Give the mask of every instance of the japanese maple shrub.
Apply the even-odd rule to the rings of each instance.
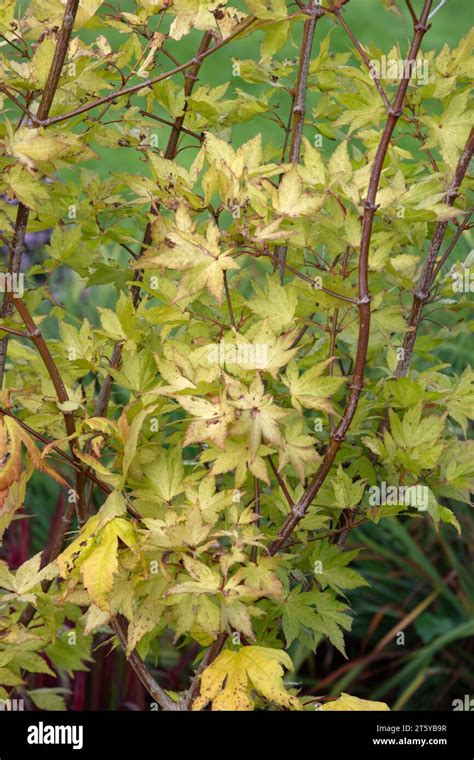
[[[310,653],[325,637],[344,654],[344,632],[352,628],[348,593],[367,582],[350,565],[358,552],[343,550],[347,534],[356,526],[396,515],[461,526],[445,498],[466,504],[473,459],[466,433],[473,402],[471,369],[457,376],[435,356],[437,327],[424,320],[428,303],[453,311],[452,335],[469,331],[461,317],[464,295],[453,296],[453,279],[465,270],[447,261],[470,224],[469,168],[474,142],[468,106],[471,34],[455,48],[429,52],[430,25],[438,21],[431,2],[387,2],[376,12],[404,14],[413,31],[408,51],[364,46],[351,30],[351,14],[370,15],[359,0],[286,3],[282,0],[248,0],[233,7],[224,0],[138,0],[125,6],[93,0],[33,0],[16,8],[13,0],[0,0],[0,164],[0,237],[5,255],[0,331],[1,418],[0,531],[6,541],[37,478],[54,479],[63,498],[46,546],[16,569],[0,561],[0,699],[22,694],[40,706],[61,705],[61,689],[28,691],[29,673],[59,675],[94,667],[94,636],[104,633],[121,647],[154,702],[165,710],[311,708],[303,693],[282,679],[294,667],[287,651],[297,639]],[[164,641],[191,652],[192,672],[185,690],[164,689],[153,671]],[[40,257],[24,259],[25,235],[49,229],[52,234]],[[346,52],[334,52],[334,29],[346,31]],[[74,632],[67,667],[59,644]],[[360,710],[364,703],[346,696],[341,705]],[[35,502],[30,510],[38,520],[44,505]]]

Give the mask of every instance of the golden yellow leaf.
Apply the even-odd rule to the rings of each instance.
[[[82,564],[80,569],[84,585],[87,589],[92,600],[100,609],[105,610],[109,609],[106,597],[113,587],[113,578],[118,569],[118,560],[117,556],[118,544],[118,536],[114,524],[114,520],[105,526],[101,536],[99,545],[92,552]]]
[[[389,711],[390,709],[386,703],[362,699],[345,693],[342,693],[338,699],[327,703],[322,706],[322,710],[329,711]]]
[[[21,471],[21,441],[17,428],[7,416],[0,419],[0,492],[6,493],[13,482],[19,479]]]
[[[201,710],[211,701],[213,711],[231,710],[236,711],[252,711],[254,706],[252,691],[256,691],[267,700],[287,709],[298,710],[302,709],[298,699],[286,691],[282,680],[285,667],[290,671],[294,668],[289,657],[284,651],[257,646],[245,646],[236,651],[224,650],[209,667],[202,672],[200,695],[194,703],[193,710]]]

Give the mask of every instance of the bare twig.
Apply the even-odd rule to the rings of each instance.
[[[4,84],[0,83],[0,92],[4,92],[7,96],[22,112],[26,116],[30,119],[31,121],[34,117],[18,98],[7,88]]]
[[[254,477],[254,504],[253,511],[257,516],[257,520],[256,522],[257,528],[260,524],[260,483],[258,478]],[[256,564],[258,560],[258,545],[253,545],[251,552],[251,561]]]
[[[318,284],[316,286],[314,279],[302,273],[294,267],[285,261],[283,265],[285,269],[294,274],[297,278],[307,282],[313,287],[337,299],[349,304],[358,305],[358,300],[354,298],[338,293]],[[257,255],[260,256],[265,256],[270,258],[276,262],[276,254],[273,254],[269,251],[263,251]]]
[[[338,330],[339,309],[338,308],[334,310],[333,318],[330,330],[329,348],[328,353],[328,358],[331,358],[335,356],[335,352]],[[348,273],[347,271],[350,252],[350,246],[347,246],[344,255],[342,270],[342,277],[344,281],[347,277]],[[333,415],[329,415],[329,424],[330,432],[333,432],[334,424],[334,419]],[[334,373],[334,365],[332,362],[327,370],[331,377]]]
[[[408,328],[404,338],[402,354],[398,362],[395,373],[395,377],[404,377],[407,373],[413,352],[418,330],[422,317],[422,311],[429,297],[434,278],[434,272],[438,273],[440,268],[437,264],[437,259],[448,225],[448,220],[437,223],[427,256],[424,263],[415,291],[408,323]],[[446,205],[453,206],[460,186],[468,169],[474,150],[474,129],[472,129],[444,199]]]
[[[2,39],[8,44],[18,51],[22,56],[26,56],[27,54],[27,49],[23,50],[17,45],[9,39],[3,34],[0,34],[0,38]]]
[[[228,283],[227,274],[225,270],[223,274],[224,280],[224,285],[227,305],[229,314],[229,318],[232,326],[237,330],[234,315],[231,297]]]
[[[157,121],[167,126],[174,127],[174,122],[170,120],[160,117],[154,114],[140,108],[140,114],[147,117]],[[204,135],[192,131],[183,126],[182,126],[180,130],[203,143]]]
[[[2,324],[0,324],[0,333],[3,332],[8,333],[6,334],[17,336],[28,339],[31,339],[32,336],[25,332],[12,328],[6,326]]]

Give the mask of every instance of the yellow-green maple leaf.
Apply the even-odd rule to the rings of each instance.
[[[289,171],[284,174],[279,187],[277,197],[274,203],[276,211],[280,214],[287,217],[294,217],[309,216],[315,214],[322,207],[324,200],[324,196],[315,194],[304,190],[299,168],[294,165]]]
[[[220,237],[218,228],[212,223],[207,226],[206,238],[194,231],[177,229],[169,233],[166,238],[162,250],[158,256],[148,259],[146,263],[181,271],[187,271],[179,283],[174,302],[193,296],[205,287],[216,299],[220,304],[224,291],[224,272],[233,269],[239,269],[237,262],[233,260],[228,251],[221,251],[220,246]]]
[[[450,167],[455,167],[466,141],[472,125],[472,111],[470,112],[467,105],[469,94],[467,90],[454,96],[450,101],[445,111],[439,116],[428,116],[420,120],[428,126],[429,131],[426,146],[428,148],[439,146],[443,158]]]
[[[118,545],[118,537],[112,521],[105,526],[99,544],[89,556],[81,565],[81,572],[84,585],[89,593],[90,597],[99,608],[103,609],[107,607],[106,595],[113,589],[113,578],[118,569],[118,559],[117,555]]]
[[[330,413],[334,410],[329,397],[337,391],[345,382],[344,378],[328,376],[321,376],[326,367],[331,363],[332,359],[330,359],[315,365],[299,377],[297,365],[293,362],[288,365],[286,376],[283,381],[290,391],[293,406],[297,409],[303,407],[316,410],[322,410]]]
[[[201,710],[211,701],[213,711],[231,710],[236,711],[252,711],[254,706],[253,690],[255,690],[268,701],[286,709],[300,710],[301,706],[297,698],[286,691],[283,682],[284,669],[293,670],[291,659],[284,651],[256,646],[245,646],[236,651],[224,650],[216,659],[213,664],[204,670],[201,677],[200,695],[194,703],[193,710]]]
[[[249,308],[256,314],[262,318],[266,318],[271,328],[276,331],[280,331],[288,325],[294,324],[294,318],[298,300],[295,285],[282,286],[275,275],[273,277],[267,276],[265,291],[254,285],[256,297],[248,303]]]
[[[222,401],[217,405],[205,399],[191,396],[181,396],[177,399],[182,407],[197,419],[189,425],[183,444],[183,446],[198,442],[212,441],[221,448],[225,448],[224,447],[228,424],[233,418],[233,411],[230,405]]]
[[[296,420],[285,430],[283,448],[280,452],[279,467],[280,472],[287,464],[291,464],[298,476],[301,483],[304,483],[307,464],[318,462],[320,458],[315,448],[315,440],[309,435],[303,433],[303,420]]]
[[[283,447],[283,440],[279,426],[279,420],[287,416],[288,410],[282,408],[273,403],[273,399],[271,395],[265,393],[264,385],[260,377],[256,375],[248,390],[242,387],[240,383],[230,384],[229,389],[231,394],[235,399],[234,403],[237,409],[241,410],[241,415],[232,432],[239,434],[247,434],[250,458],[251,462],[255,460],[262,440],[278,447]]]

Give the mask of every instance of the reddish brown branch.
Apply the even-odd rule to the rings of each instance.
[[[214,661],[221,652],[227,638],[227,634],[221,633],[208,649],[202,660],[198,669],[195,674],[190,687],[186,695],[183,700],[182,709],[191,711],[194,700],[199,696],[200,688],[200,680],[202,672]]]
[[[8,327],[4,325],[0,325],[0,332],[4,332],[10,335],[12,335],[28,339],[31,339],[31,335],[25,332],[12,328]]]
[[[474,208],[472,208],[466,215],[462,224],[458,227],[456,232],[443,255],[440,258],[434,269],[431,279],[431,287],[444,264],[455,247],[460,237],[469,225],[470,218],[474,212]]]
[[[290,147],[290,163],[298,163],[300,154],[306,110],[306,100],[308,85],[308,79],[315,31],[317,22],[323,13],[314,0],[312,0],[309,7],[310,12],[310,16],[304,25],[297,79],[295,87],[295,97],[292,112],[292,127]]]
[[[61,25],[57,35],[57,43],[53,59],[36,116],[31,118],[42,120],[47,117],[54,98],[61,72],[67,52],[74,22],[79,4],[79,0],[68,0]],[[18,208],[14,232],[9,255],[8,269],[11,274],[18,274],[20,270],[26,232],[29,216],[29,209],[20,201]],[[2,385],[6,359],[7,345],[7,340],[5,337],[0,343],[0,386]],[[5,293],[0,313],[1,317],[9,316],[13,310],[10,293]],[[28,111],[15,99],[14,101],[24,113],[31,117]],[[2,89],[12,98],[3,85]]]
[[[284,481],[279,472],[271,456],[269,456],[268,459],[270,466],[287,501],[288,505],[292,508],[294,504],[293,500]]]
[[[328,354],[328,358],[331,358],[335,356],[336,342],[339,328],[338,324],[339,314],[339,310],[337,307],[334,311],[330,332]],[[350,246],[347,246],[344,255],[342,267],[342,279],[345,280],[348,275],[348,265],[350,253]],[[334,422],[333,415],[329,415],[329,425],[331,434],[333,432]],[[331,363],[328,368],[328,372],[331,377],[334,373],[334,363]]]
[[[71,36],[79,4],[79,0],[68,0],[63,17],[61,26],[58,33],[55,51],[44,90],[41,99],[36,116],[37,121],[41,121],[47,118],[54,99],[68,49]]]
[[[36,348],[47,370],[54,387],[58,401],[64,403],[69,401],[69,397],[57,366],[47,345],[40,331],[37,327],[26,306],[21,298],[14,298],[14,304],[21,317]],[[80,523],[84,522],[84,492],[85,478],[80,461],[76,456],[74,440],[76,436],[76,430],[74,416],[71,412],[62,411],[66,430],[72,455],[78,466],[77,477],[77,508],[78,518]]]
[[[135,672],[148,693],[160,706],[165,711],[178,711],[182,709],[181,705],[173,701],[171,697],[162,689],[153,677],[145,664],[136,651],[134,650],[126,659]],[[116,634],[124,653],[127,649],[127,642],[126,623],[124,619],[116,617],[112,620],[111,625]]]
[[[415,136],[419,141],[423,150],[427,156],[430,162],[432,169],[437,173],[439,172],[439,168],[435,159],[430,149],[425,146],[425,139],[422,134],[421,131],[418,118],[416,115],[414,108],[411,109],[412,116],[411,118],[407,116],[407,119],[414,125],[415,129]]]
[[[36,121],[39,126],[47,127],[53,124],[59,123],[83,114],[99,106],[113,101],[120,97],[126,96],[130,96],[169,78],[180,72],[184,72],[188,69],[201,64],[203,60],[226,45],[253,25],[257,20],[252,16],[243,21],[233,33],[211,48],[180,65],[155,77],[150,78],[134,85],[128,86],[83,105],[67,113],[51,118]]]
[[[12,275],[18,275],[20,271],[25,242],[26,233],[29,216],[29,209],[19,202],[12,241],[9,247],[8,272]],[[3,384],[3,381],[7,356],[8,338],[7,336],[0,340],[0,388]],[[5,291],[0,312],[0,317],[4,319],[10,316],[13,312],[12,294]]]
[[[384,130],[377,149],[372,168],[367,197],[364,204],[358,273],[359,297],[359,334],[352,383],[347,404],[341,421],[331,436],[329,446],[321,464],[309,486],[290,514],[280,530],[278,536],[269,546],[269,554],[274,555],[293,532],[306,513],[309,507],[329,473],[342,443],[345,439],[358,405],[363,385],[370,329],[370,299],[368,287],[368,262],[374,215],[377,209],[376,198],[384,162],[393,132],[401,115],[413,66],[409,65],[405,69],[405,74],[399,86],[393,107],[390,109]],[[413,38],[407,60],[412,63],[417,57],[423,37],[428,29],[427,21],[433,0],[425,0],[420,20],[415,26]]]
[[[415,292],[408,322],[408,329],[404,336],[403,351],[395,372],[395,377],[404,377],[407,373],[413,352],[417,334],[422,317],[422,311],[430,295],[430,291],[435,277],[444,262],[442,258],[440,265],[436,264],[438,256],[448,225],[448,220],[437,223],[430,247],[419,278]],[[444,203],[452,207],[458,195],[458,191],[468,169],[474,150],[474,128],[470,134],[467,142],[454,173],[452,180],[444,198]]]
[[[330,8],[331,12],[335,15],[338,21],[352,41],[368,70],[371,76],[385,106],[388,112],[390,109],[390,102],[381,83],[380,79],[376,71],[372,65],[363,47],[347,24],[339,10],[335,8]]]
[[[412,5],[411,0],[406,0],[406,3],[411,16],[412,20],[415,25],[418,23],[418,19],[416,15]]]
[[[57,34],[57,44],[37,113],[37,118],[44,119],[48,116],[58,84],[62,68],[65,60],[73,27],[79,4],[79,0],[67,0],[66,6],[61,25]],[[20,271],[30,210],[20,201],[18,208],[14,231],[9,253],[8,270],[11,275],[17,275]],[[58,396],[58,400],[67,400],[67,393],[57,370],[47,347],[43,340],[41,347],[43,360],[48,356],[49,369],[53,372],[51,378],[57,392],[61,391],[62,399]],[[5,318],[12,314],[14,306],[19,307],[19,299],[13,299],[11,293],[5,293],[0,313],[0,317]],[[3,384],[7,352],[8,336],[0,340],[0,388]],[[78,515],[83,514],[83,491],[85,483],[83,473],[79,471],[76,476],[76,490],[78,498]],[[75,433],[74,418],[70,415],[64,415],[68,437]],[[37,330],[35,323],[28,315],[25,324],[34,341]],[[42,336],[36,334],[36,340]]]
[[[192,93],[205,54],[208,49],[213,36],[207,31],[203,36],[197,55],[194,59],[195,63],[191,68],[187,67],[185,78],[184,93],[186,100],[183,113],[175,119],[165,152],[165,158],[169,160],[175,158],[178,146],[179,138],[182,132],[187,109],[187,100]],[[109,405],[113,379],[111,375],[107,375],[102,385],[97,398],[94,412],[94,416],[104,416]],[[131,288],[132,303],[136,309],[140,299],[140,285],[143,275],[143,270],[135,270],[134,277],[135,284]],[[152,224],[150,220],[146,227],[139,253],[137,258],[141,257],[146,251],[152,242]],[[111,368],[117,369],[120,365],[123,347],[122,343],[118,342],[114,348],[110,363]],[[154,215],[158,214],[159,207],[153,204],[149,212]],[[211,52],[216,49],[212,47]]]
[[[290,162],[296,165],[299,161],[306,110],[306,103],[308,84],[308,79],[315,29],[318,20],[324,13],[314,0],[311,0],[308,10],[311,14],[304,24],[303,35],[300,52],[297,79],[294,90],[290,150]],[[277,246],[276,255],[281,282],[284,281],[287,246]]]

